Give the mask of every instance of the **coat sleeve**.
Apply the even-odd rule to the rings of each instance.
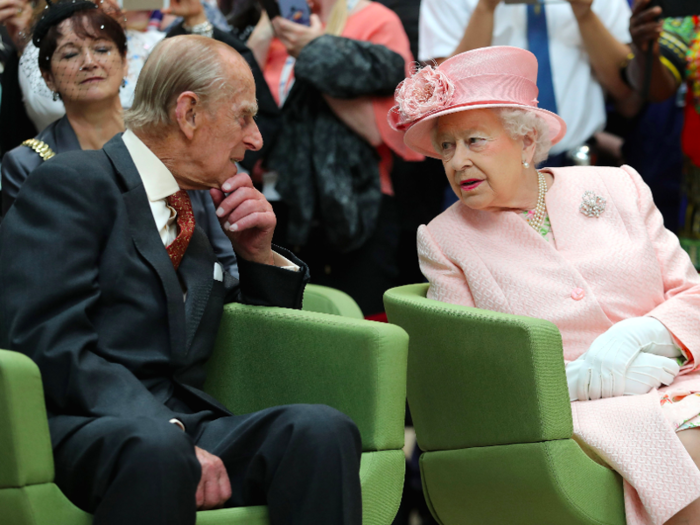
[[[685,350],[689,352],[694,358],[693,366],[697,366],[700,358],[700,296],[700,279],[687,254],[680,246],[678,238],[664,227],[662,215],[655,205],[649,188],[633,168],[626,166],[622,168],[629,174],[637,190],[637,201],[640,213],[646,227],[649,238],[655,250],[662,274],[664,287],[664,302],[646,314],[661,321]]]
[[[297,80],[303,80],[308,82],[321,92],[334,98],[352,98],[369,95],[384,96],[393,95],[397,85],[405,78],[405,61],[401,55],[382,45],[329,35],[323,35],[313,40],[303,48],[295,64],[295,76]]]
[[[100,273],[101,255],[117,220],[115,211],[121,194],[113,181],[104,176],[80,177],[77,171],[58,162],[48,162],[37,168],[27,180],[19,197],[4,219],[0,235],[0,347],[24,353],[34,360],[40,368],[48,408],[50,412],[85,416],[150,417],[167,420],[175,415],[153,396],[127,367],[101,357],[99,337],[91,313],[100,306]],[[139,352],[138,341],[134,341],[134,351]]]
[[[14,202],[21,187],[27,178],[30,172],[42,162],[38,154],[25,146],[20,146],[7,153],[2,159],[2,214],[5,215]]]
[[[240,276],[240,286],[231,288],[226,297],[226,302],[240,302],[246,304],[262,306],[275,306],[293,309],[301,309],[303,302],[303,295],[305,287],[309,280],[309,267],[289,251],[273,244],[272,249],[298,266],[299,270],[295,271],[265,264],[254,263],[239,257],[238,264]],[[227,272],[225,276],[228,280],[230,276]],[[233,280],[232,276],[229,280]]]
[[[460,268],[446,257],[426,226],[422,225],[418,230],[418,252],[421,271],[428,280],[430,284],[427,298],[453,304],[474,307],[474,301],[466,277]]]

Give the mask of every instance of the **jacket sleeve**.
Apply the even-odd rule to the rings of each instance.
[[[300,270],[294,271],[270,265],[251,262],[238,257],[238,265],[240,276],[240,284],[227,273],[225,277],[233,286],[225,281],[228,291],[225,302],[240,302],[246,304],[262,306],[275,306],[296,309],[301,309],[303,301],[303,293],[306,285],[309,280],[309,271],[308,266],[289,251],[273,244],[272,249],[298,266]]]
[[[19,197],[6,216],[0,229],[0,347],[24,353],[34,360],[40,368],[48,409],[55,413],[96,416],[151,417],[167,420],[175,415],[153,396],[128,368],[121,364],[105,360],[100,354],[100,341],[90,313],[100,306],[100,271],[101,257],[115,224],[117,204],[122,195],[112,180],[98,176],[80,177],[76,170],[56,162],[48,162],[37,168],[27,180]],[[139,341],[134,341],[134,348],[137,353]]]
[[[329,35],[323,35],[313,40],[303,48],[295,64],[295,79],[308,82],[321,92],[335,98],[352,98],[371,95],[380,96],[388,96],[393,94],[397,86],[405,77],[405,62],[402,56],[382,45]]]
[[[418,230],[418,254],[421,271],[428,280],[430,284],[427,296],[430,299],[453,304],[474,307],[474,301],[466,277],[460,268],[446,257],[426,226],[422,225]]]
[[[663,280],[665,301],[646,314],[662,322],[684,349],[694,357],[693,368],[699,364],[700,356],[700,333],[697,328],[700,324],[700,279],[687,254],[682,248],[677,237],[664,227],[662,215],[654,203],[651,191],[637,172],[629,166],[622,167],[629,175],[637,190],[637,201],[640,213],[659,262]]]
[[[38,155],[29,148],[22,146],[18,146],[2,158],[2,214],[5,215],[14,202],[21,187],[32,170],[42,162]]]
[[[281,113],[271,93],[260,68],[251,50],[240,40],[231,34],[214,27],[213,38],[230,46],[238,52],[246,61],[250,67],[253,75],[256,88],[256,96],[258,104],[258,113],[255,119],[263,139],[263,147],[257,151],[247,151],[244,159],[241,163],[247,170],[251,170],[258,160],[266,157],[276,138],[281,126]],[[183,27],[182,22],[170,30],[165,38],[169,37],[188,34]]]

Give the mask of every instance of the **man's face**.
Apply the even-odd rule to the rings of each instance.
[[[178,181],[183,188],[192,189],[220,188],[223,183],[237,173],[236,162],[242,161],[247,150],[257,151],[262,147],[263,141],[254,118],[257,112],[254,79],[247,64],[239,57],[231,56],[228,72],[230,85],[236,86],[236,90],[232,95],[210,103],[208,108],[197,112],[196,119],[201,119],[198,124],[198,129],[189,145],[191,161],[186,173],[179,173]]]

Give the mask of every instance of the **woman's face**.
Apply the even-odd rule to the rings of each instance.
[[[473,209],[491,211],[524,207],[522,186],[525,179],[523,165],[527,150],[522,140],[514,140],[504,128],[500,118],[494,111],[487,109],[479,109],[454,113],[439,117],[433,137],[435,149],[440,154],[448,180],[454,192],[466,206]]]
[[[51,74],[44,73],[44,77],[50,89],[59,93],[64,102],[80,102],[85,103],[101,101],[117,96],[122,82],[127,73],[126,59],[122,56],[114,42],[107,38],[82,38],[74,32],[70,19],[62,22],[59,26],[60,34],[55,51],[51,59]]]

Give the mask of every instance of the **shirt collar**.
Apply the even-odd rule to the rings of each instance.
[[[129,129],[122,135],[122,139],[130,154],[144,185],[147,196],[150,202],[154,202],[164,199],[180,190],[180,189],[173,175],[157,156]]]

